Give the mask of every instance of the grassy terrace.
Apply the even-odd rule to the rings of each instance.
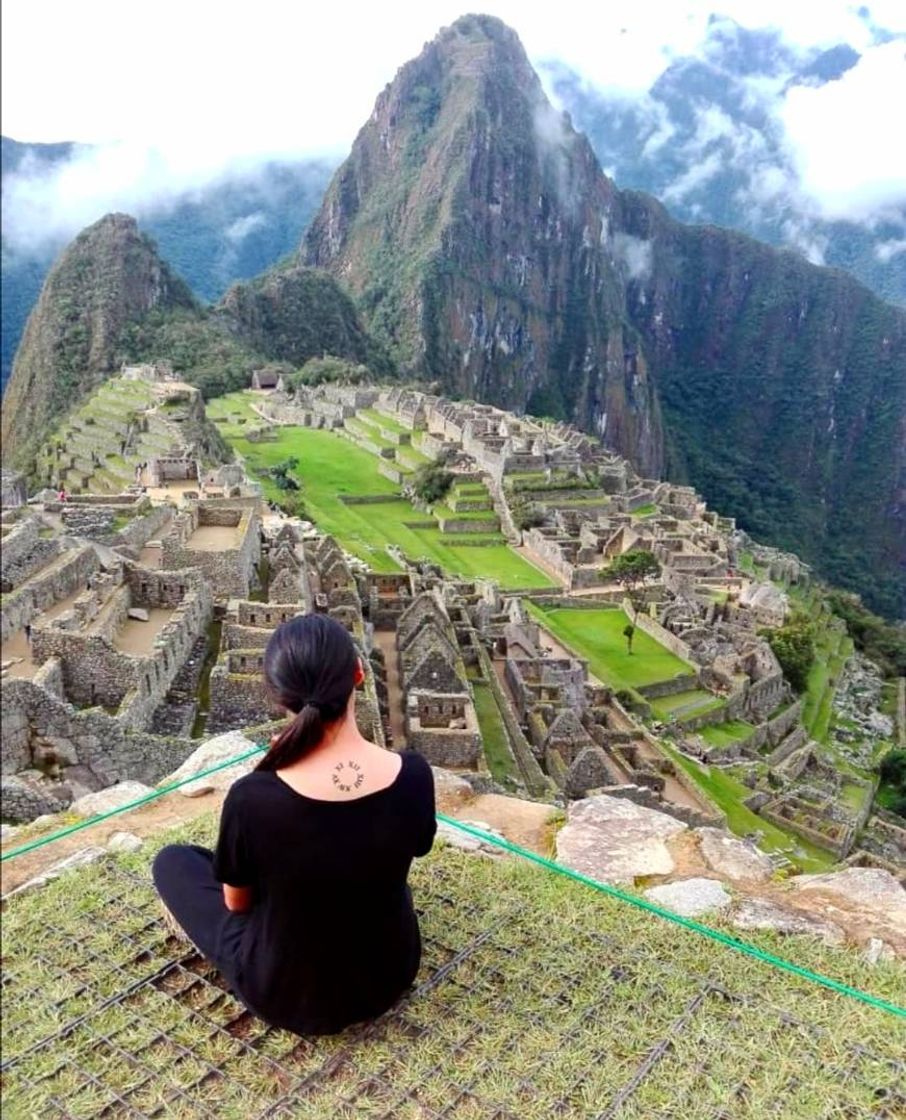
[[[601,680],[617,688],[634,688],[659,682],[692,671],[691,667],[638,628],[633,639],[633,654],[628,654],[626,640],[622,632],[629,619],[621,609],[590,610],[562,608],[548,609],[529,603],[529,608],[534,617],[580,656],[588,660],[590,671]]]
[[[150,1116],[188,1120],[354,1120],[552,1120],[683,1118],[687,1120],[811,1120],[902,1116],[905,1105],[902,1020],[746,956],[565,879],[517,861],[486,860],[445,848],[416,863],[411,879],[424,939],[423,962],[414,990],[381,1019],[329,1038],[302,1038],[270,1029],[250,1016],[193,950],[167,936],[148,878],[149,853],[102,861],[10,902],[4,920],[3,1112],[10,1120]],[[902,965],[863,963],[857,954],[805,940],[781,944],[769,934],[753,934],[758,945],[900,1005],[906,997]],[[213,820],[184,831],[180,838],[211,843]]]
[[[743,720],[732,720],[724,723],[711,725],[700,728],[696,733],[700,736],[710,745],[716,747],[728,747],[746,739],[756,730],[753,725]]]
[[[269,468],[294,456],[301,463],[294,473],[301,484],[306,510],[323,531],[333,534],[343,546],[370,564],[375,570],[392,571],[400,567],[387,551],[388,544],[398,546],[409,558],[433,560],[450,573],[466,578],[487,577],[495,580],[504,588],[543,588],[553,586],[551,579],[511,549],[501,534],[445,534],[438,528],[410,527],[432,519],[403,499],[398,486],[378,472],[379,459],[349,440],[328,431],[286,426],[272,428],[273,438],[263,442],[249,441],[244,430],[258,420],[241,394],[233,394],[209,404],[210,415],[228,419],[217,427],[247,462],[249,469],[261,480],[267,496],[277,501],[282,494],[264,472]],[[349,504],[342,499],[373,495],[385,500],[370,504]],[[469,515],[451,514],[458,519]],[[244,416],[246,424],[237,423]]]
[[[471,684],[477,717],[480,727],[484,756],[492,775],[496,781],[504,784],[514,775],[514,762],[502,717],[492,690],[486,682],[473,680]]]
[[[763,835],[758,845],[767,851],[783,851],[793,863],[805,872],[819,872],[829,869],[835,861],[830,853],[793,834],[786,832],[747,808],[742,802],[753,792],[729,770],[700,764],[687,758],[667,743],[661,743],[673,761],[689,775],[726,815],[729,829],[740,837],[757,831]]]
[[[693,689],[651,700],[650,705],[655,716],[662,720],[677,719],[680,723],[685,718],[697,717],[710,712],[717,712],[725,706],[725,701],[703,689]]]

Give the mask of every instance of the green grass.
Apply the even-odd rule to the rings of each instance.
[[[166,840],[212,844],[215,823],[210,819],[156,840],[137,855],[93,865],[11,901],[4,914],[4,1116],[92,1118],[124,1098],[131,1113],[188,1119],[260,1120],[287,1093],[291,1103],[271,1114],[305,1120],[375,1116],[414,1120],[441,1113],[464,1120],[618,1117],[622,1120],[675,1116],[688,1120],[814,1120],[819,1116],[869,1117],[894,1102],[904,1032],[894,1017],[520,860],[487,860],[445,847],[416,862],[410,877],[425,946],[415,992],[379,1021],[335,1036],[300,1038],[251,1018],[205,963],[166,936],[148,874],[151,851]],[[901,964],[866,965],[853,951],[757,932],[744,935],[760,948],[901,1005],[906,997]],[[466,1085],[465,1107],[448,1110]]]
[[[475,538],[475,547],[453,547],[449,541],[458,539],[442,532],[439,528],[411,529],[405,523],[431,520],[402,498],[397,485],[379,473],[379,459],[349,440],[328,431],[295,427],[272,428],[273,439],[253,443],[231,428],[221,427],[222,432],[261,480],[266,496],[276,501],[281,496],[273,482],[262,474],[268,468],[293,456],[300,461],[295,473],[302,485],[302,496],[308,513],[323,531],[334,535],[342,545],[380,571],[394,571],[400,567],[387,551],[387,545],[397,545],[410,559],[426,559],[441,565],[448,573],[469,579],[484,577],[496,580],[505,589],[554,587],[551,579],[512,550],[500,534],[484,534]],[[346,505],[342,497],[375,495],[386,499],[376,504]],[[493,541],[489,547],[479,547],[478,541]]]
[[[802,721],[812,739],[824,744],[829,743],[833,713],[833,703],[837,681],[847,659],[853,652],[853,643],[843,630],[834,629],[825,618],[819,625],[819,630],[815,645],[816,657],[808,676],[807,688],[803,698],[803,712]]]
[[[411,434],[412,429],[408,428],[397,420],[377,409],[361,409],[356,415],[362,417],[372,424],[398,434]]]
[[[759,830],[763,835],[759,845],[768,851],[783,850],[790,860],[802,870],[812,872],[822,871],[833,865],[834,859],[830,853],[807,841],[783,830],[758,815],[744,805],[743,801],[753,792],[725,768],[701,765],[687,758],[669,744],[661,742],[664,748],[677,765],[681,767],[726,815],[729,829],[740,837]]]
[[[620,609],[585,610],[564,608],[546,609],[530,603],[529,609],[533,616],[576,653],[588,661],[591,672],[602,681],[616,688],[635,688],[671,679],[679,674],[691,672],[693,668],[637,627],[633,641],[633,653],[628,655],[626,640],[622,632],[628,621],[626,614]]]
[[[685,717],[699,716],[712,711],[718,711],[726,705],[724,700],[703,689],[693,689],[648,701],[654,714],[661,720],[676,718],[681,721]]]
[[[754,726],[743,720],[733,720],[722,723],[711,725],[699,729],[696,733],[704,739],[709,745],[717,747],[730,746],[749,737],[755,730]]]
[[[657,505],[654,503],[647,503],[630,512],[632,517],[639,518],[647,516],[656,513],[658,509]]]
[[[503,784],[513,777],[515,766],[503,720],[493,692],[487,683],[480,681],[471,681],[475,707],[481,732],[484,753],[487,764],[495,780]]]

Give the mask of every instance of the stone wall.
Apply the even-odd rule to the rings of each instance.
[[[91,546],[87,545],[62,553],[56,561],[31,579],[28,585],[4,596],[3,604],[0,610],[0,628],[3,642],[34,619],[35,615],[70,595],[78,588],[86,585],[88,579],[100,566],[98,555]]]
[[[131,778],[150,784],[158,782],[183,762],[198,744],[191,740],[160,737],[126,728],[119,720],[96,708],[79,712],[41,684],[36,679],[13,678],[4,680],[0,689],[0,710],[3,734],[0,740],[0,768],[5,776],[30,768],[50,752],[62,767],[64,777],[68,766],[86,766],[102,787]],[[48,674],[58,671],[50,666]]]
[[[221,502],[216,499],[195,504],[175,518],[172,528],[163,539],[161,562],[168,569],[196,567],[204,572],[216,596],[225,598],[236,597],[246,599],[255,580],[255,569],[260,559],[261,550],[257,509],[258,499],[231,499]],[[206,526],[233,527],[237,532],[236,546],[215,551],[192,549],[190,539],[196,529]]]
[[[676,635],[672,633],[644,612],[640,612],[635,621],[636,626],[666,648],[676,656],[688,663],[693,663],[691,651],[688,645]],[[631,603],[628,599],[624,599],[622,605],[627,617],[632,618],[634,611]]]
[[[170,523],[174,515],[174,507],[167,504],[155,507],[145,514],[131,520],[128,524],[118,531],[117,538],[123,545],[138,550],[142,549],[149,541],[155,537]]]
[[[0,550],[0,585],[4,594],[11,592],[32,575],[51,562],[60,551],[60,543],[56,540],[42,538],[39,534],[40,524],[35,518],[28,518],[20,521],[10,530],[4,533]]]

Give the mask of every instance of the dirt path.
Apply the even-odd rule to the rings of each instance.
[[[398,751],[405,747],[405,727],[403,707],[403,692],[400,675],[399,656],[395,642],[395,631],[375,631],[374,641],[384,654],[388,695],[390,727],[393,738],[393,748]]]
[[[180,825],[221,807],[224,791],[212,791],[200,796],[189,798],[177,792],[168,794],[149,804],[121,814],[6,862],[0,865],[0,886],[4,895],[16,887],[43,872],[52,865],[86,847],[104,846],[114,833],[122,831],[132,832],[144,838],[163,830]],[[17,847],[42,833],[24,830],[4,846],[4,851]],[[50,831],[57,831],[66,826],[56,822]]]

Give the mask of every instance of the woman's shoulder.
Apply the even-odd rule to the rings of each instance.
[[[235,808],[259,802],[275,790],[275,784],[272,780],[273,775],[271,771],[253,770],[232,783],[227,793],[225,804]]]
[[[429,763],[418,751],[406,748],[400,752],[402,759],[401,773],[417,781],[433,783],[433,772]]]

